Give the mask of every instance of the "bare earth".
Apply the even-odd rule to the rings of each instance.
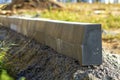
[[[14,43],[14,45],[11,45],[9,50],[7,53],[6,58],[8,58],[4,60],[6,66],[10,74],[14,76],[17,79],[15,80],[20,80],[20,77],[23,76],[27,79],[25,80],[120,80],[120,65],[119,61],[120,59],[120,55],[111,53],[111,50],[105,50],[107,49],[103,48],[103,64],[98,66],[89,66],[83,67],[74,59],[60,54],[55,51],[49,47],[45,45],[43,45],[29,38],[15,32],[8,29],[2,28],[0,28],[0,32],[3,31],[5,32],[5,36],[3,36],[5,45],[9,44]],[[2,35],[1,33],[0,35]]]

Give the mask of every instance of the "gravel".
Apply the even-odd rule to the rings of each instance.
[[[102,65],[96,66],[83,66],[85,67],[80,66],[78,61],[74,59],[60,54],[55,51],[49,47],[45,45],[38,43],[32,39],[29,38],[15,32],[7,29],[1,28],[0,31],[7,30],[5,31],[6,35],[4,39],[7,45],[9,43],[13,43],[17,45],[14,45],[10,46],[10,50],[8,52],[7,56],[7,60],[3,61],[5,62],[5,66],[10,66],[8,67],[9,73],[10,73],[14,75],[16,78],[16,80],[20,80],[21,77],[25,77],[26,79],[27,80],[120,80],[120,55],[111,53],[110,50],[103,48],[103,61]],[[14,72],[16,74],[13,74]],[[1,33],[0,35],[2,35]]]

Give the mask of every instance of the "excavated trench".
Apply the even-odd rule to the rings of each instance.
[[[26,79],[27,80],[97,80],[101,79],[103,80],[105,79],[118,80],[120,79],[120,75],[119,68],[120,70],[119,64],[114,65],[110,63],[109,64],[109,60],[103,58],[103,64],[99,66],[93,66],[81,67],[78,62],[77,60],[71,58],[60,54],[55,51],[49,47],[45,45],[38,43],[34,40],[32,39],[15,32],[6,28],[0,28],[0,32],[4,32],[4,35],[2,36],[1,37],[1,41],[5,41],[4,42],[7,46],[9,43],[9,50],[8,50],[4,60],[4,65],[10,74],[15,77],[15,80],[19,80],[23,75]],[[0,34],[1,36],[3,33],[2,34]]]

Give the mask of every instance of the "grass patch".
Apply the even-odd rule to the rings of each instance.
[[[6,53],[9,49],[9,46],[5,44],[5,42],[4,41],[0,41],[0,80],[13,80],[15,79],[11,77],[7,72],[7,70],[5,70],[3,66],[4,64],[3,59],[4,61]]]
[[[92,12],[91,11],[87,12],[81,11],[76,11],[78,12],[73,11],[73,12],[68,10],[67,12],[67,10],[63,11],[57,10],[50,10],[52,11],[47,10],[41,13],[41,15],[42,17],[51,19],[60,20],[66,21],[79,22],[84,22],[95,23],[99,23],[103,25],[101,26],[105,29],[117,28],[115,29],[120,28],[120,16],[115,16],[108,14],[110,15],[105,15],[107,16],[100,14],[102,15],[96,15],[92,14]]]
[[[111,40],[116,39],[120,40],[120,34],[116,34],[118,35],[103,35],[102,38],[104,40]]]
[[[2,69],[0,71],[0,80],[14,80],[7,72],[6,70]]]
[[[76,22],[81,22],[94,23],[98,23],[102,24],[102,28],[105,29],[112,29],[112,28],[116,29],[120,28],[120,8],[119,10],[120,5],[116,4],[104,4],[96,3],[92,4],[82,3],[75,3],[77,4],[71,3],[66,3],[65,6],[66,4],[66,8],[64,9],[56,9],[50,8],[49,10],[45,9],[47,10],[37,10],[37,9],[33,11],[31,10],[32,11],[28,10],[24,10],[20,12],[19,13],[19,9],[17,14],[24,14],[33,16],[37,14],[40,14],[40,17],[45,18],[47,18],[57,20],[69,21]]]
[[[6,53],[8,52],[7,51],[13,46],[17,44],[11,43],[7,43],[4,41],[0,41],[0,80],[16,80],[11,76],[9,75],[6,69],[7,69],[7,66],[4,67],[5,63],[3,62],[6,61],[7,57],[6,59],[6,55],[10,55]],[[19,80],[26,80],[25,77],[20,77]]]

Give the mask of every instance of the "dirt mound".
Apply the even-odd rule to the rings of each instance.
[[[43,9],[56,8],[61,8],[65,7],[61,4],[52,0],[12,0],[14,1],[3,9],[7,10],[6,9],[8,10],[17,9]]]
[[[91,66],[83,67],[79,65],[78,61],[75,60],[71,58],[60,54],[55,51],[49,47],[42,44],[40,44],[33,40],[29,38],[15,32],[7,29],[1,28],[0,31],[5,32],[5,36],[0,37],[3,39],[4,39],[4,44],[9,44],[10,49],[9,50],[6,55],[6,57],[4,61],[6,67],[11,74],[16,77],[16,80],[20,80],[19,78],[23,76],[27,79],[25,80],[120,80],[120,73],[119,68],[120,70],[120,65],[119,61],[120,59],[120,55],[108,54],[111,53],[105,50],[103,52],[103,64],[99,66]],[[13,45],[10,45],[11,44]]]

